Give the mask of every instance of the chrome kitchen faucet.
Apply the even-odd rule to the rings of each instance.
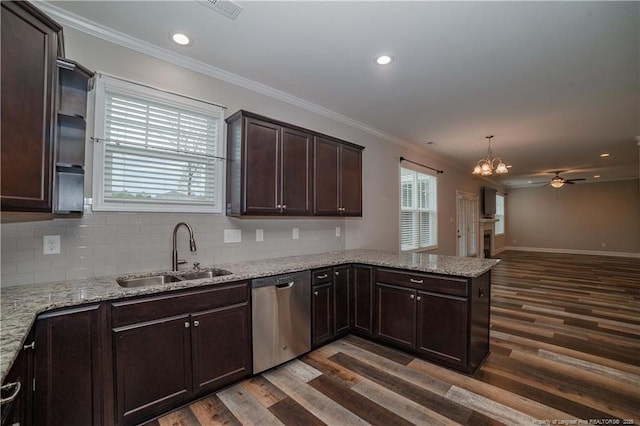
[[[177,245],[177,232],[180,227],[184,226],[188,229],[189,233],[189,243],[191,252],[196,252],[196,244],[192,227],[188,224],[184,222],[180,222],[174,227],[173,234],[173,246],[172,269],[174,271],[178,271],[178,265],[188,263],[184,260],[178,260]]]

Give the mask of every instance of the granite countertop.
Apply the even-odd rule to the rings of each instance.
[[[71,281],[55,282],[2,288],[0,294],[0,380],[3,381],[25,340],[37,315],[42,312],[57,308],[188,288],[229,282],[332,266],[348,263],[359,263],[374,266],[382,266],[448,275],[467,277],[477,277],[491,269],[500,260],[490,259],[466,258],[419,253],[397,253],[369,250],[347,250],[334,252],[221,264],[215,264],[216,268],[228,270],[233,274],[210,278],[176,282],[145,287],[131,288],[120,287],[115,280],[120,276],[97,277]],[[153,275],[154,272],[129,276],[131,277]],[[167,271],[154,271],[158,273]]]

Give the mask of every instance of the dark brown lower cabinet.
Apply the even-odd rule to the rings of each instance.
[[[32,412],[33,360],[33,332],[31,332],[25,341],[23,348],[19,352],[9,371],[6,376],[2,386],[7,388],[2,391],[1,396],[3,400],[0,410],[2,426],[13,425],[31,425]]]
[[[373,308],[372,304],[373,298],[373,291],[372,270],[371,266],[357,265],[352,266],[352,311],[351,320],[352,330],[357,333],[362,335],[369,336],[373,333]]]
[[[415,348],[415,343],[416,323],[415,290],[389,285],[376,283],[377,303],[377,327],[375,337],[380,340],[389,342],[404,347]]]
[[[418,350],[432,356],[461,365],[466,365],[467,357],[467,347],[468,331],[467,298],[434,293],[418,292],[416,297],[417,301],[417,327],[416,346]]]
[[[98,304],[50,312],[40,315],[35,325],[34,374],[33,389],[33,425],[99,425],[104,423],[105,417],[105,360],[110,350],[105,334],[106,318],[106,305]]]
[[[330,340],[334,337],[333,314],[333,283],[330,282],[312,286],[312,346],[317,347]]]
[[[141,324],[114,329],[114,341],[116,376],[116,403],[118,424],[132,424],[146,418],[159,410],[167,410],[191,394],[192,385],[190,320],[188,314],[176,317],[162,319]]]
[[[490,271],[477,278],[449,277],[377,268],[376,273],[375,295],[376,299],[376,316],[374,326],[374,339],[388,343],[440,364],[469,373],[473,373],[489,353],[489,325]]]
[[[351,294],[352,290],[351,277],[351,266],[341,266],[333,269],[334,316],[334,331],[336,336],[342,334],[346,333],[350,330],[351,324],[351,311],[352,299]]]
[[[116,407],[116,423],[125,425],[138,424],[190,400],[245,377],[251,374],[251,340],[248,283],[242,282],[199,290],[192,290],[112,303]]]

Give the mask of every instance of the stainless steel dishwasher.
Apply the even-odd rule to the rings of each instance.
[[[252,281],[252,315],[253,335],[252,339],[253,349],[253,374],[258,373],[285,362],[309,351],[311,347],[311,297],[310,271],[296,273],[256,279]]]

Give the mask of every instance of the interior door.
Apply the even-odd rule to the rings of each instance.
[[[458,191],[457,194],[457,255],[464,257],[477,257],[478,251],[479,197],[473,194]]]

